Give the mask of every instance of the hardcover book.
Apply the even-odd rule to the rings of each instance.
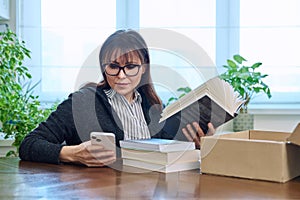
[[[231,85],[218,77],[214,77],[193,90],[187,94],[180,98],[175,102],[165,108],[162,112],[160,122],[164,122],[167,118],[168,123],[176,124],[180,124],[180,128],[185,127],[188,123],[197,122],[199,123],[202,130],[206,133],[208,129],[207,125],[210,121],[214,126],[216,128],[221,125],[237,116],[237,113],[244,101],[240,98],[239,94],[235,92]]]
[[[141,150],[153,151],[166,152],[181,151],[194,150],[195,148],[195,144],[194,142],[182,141],[165,139],[151,138],[151,139],[131,140],[121,140],[120,143],[120,147],[123,148]]]
[[[163,165],[154,163],[146,162],[137,160],[127,159],[123,159],[123,165],[139,168],[148,170],[161,172],[163,173],[167,173],[181,171],[196,169],[199,169],[200,167],[200,161],[188,162],[179,163],[175,163],[167,165]]]
[[[199,161],[200,159],[200,150],[177,151],[175,152],[165,152],[151,151],[137,150],[121,148],[121,152],[122,158],[142,161],[154,163],[164,165],[187,162],[192,162]]]

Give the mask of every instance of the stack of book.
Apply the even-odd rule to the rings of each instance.
[[[194,142],[189,142],[173,140],[161,139],[151,138],[153,139],[137,140],[126,140],[120,141],[121,151],[123,161],[123,165],[135,167],[153,171],[156,171],[165,173],[196,169],[200,169],[200,150],[195,149],[195,145]]]

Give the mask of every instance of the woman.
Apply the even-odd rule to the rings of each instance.
[[[152,82],[150,74],[150,65],[149,52],[146,44],[140,34],[132,30],[120,30],[111,35],[104,43],[100,51],[99,58],[101,70],[103,74],[104,80],[96,85],[89,85],[72,94],[58,106],[57,110],[52,113],[46,121],[41,123],[38,127],[25,137],[20,147],[19,151],[20,159],[40,162],[57,163],[64,162],[77,163],[89,166],[104,166],[112,163],[116,160],[116,156],[113,151],[106,150],[102,145],[91,145],[89,138],[90,132],[94,131],[111,132],[115,134],[117,147],[119,145],[119,141],[129,139],[142,139],[154,137],[165,138],[169,139],[174,138],[177,131],[171,133],[166,131],[163,124],[158,123],[162,109],[162,103],[155,91]],[[197,123],[193,123],[194,129],[191,124],[181,130],[188,140],[194,141],[198,147],[200,144],[200,137],[205,135]],[[209,123],[210,133],[214,132],[213,126]],[[176,125],[172,125],[172,130],[176,130]]]

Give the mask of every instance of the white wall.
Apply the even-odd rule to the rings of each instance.
[[[0,20],[4,19],[8,19],[9,17],[9,12],[10,14],[9,9],[9,0],[0,0]]]
[[[1,15],[5,16],[2,19],[0,15],[0,21],[1,23],[5,23],[9,25],[10,29],[13,29],[11,30],[16,31],[16,0],[0,0],[0,9]]]
[[[274,111],[269,110],[269,111],[254,113],[254,129],[257,130],[267,130],[271,131],[288,132],[292,132],[297,125],[300,121],[300,113],[287,113],[281,112],[283,113],[278,113]],[[233,129],[232,120],[222,126],[219,127],[217,131],[221,133],[227,132],[231,132]]]
[[[281,131],[286,132],[292,132],[298,123],[300,123],[300,114],[298,115],[291,114],[291,115],[286,114],[278,115],[270,115],[266,114],[266,115],[261,114],[259,115],[255,115],[254,120],[254,129],[263,130]]]

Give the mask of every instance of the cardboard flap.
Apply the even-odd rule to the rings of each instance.
[[[201,159],[205,158],[212,150],[218,141],[219,136],[213,135],[215,136],[207,136],[202,138],[201,141]]]
[[[298,145],[299,147],[300,145],[300,122],[294,130],[292,134],[291,132],[291,136],[287,138],[287,140],[294,144]]]

